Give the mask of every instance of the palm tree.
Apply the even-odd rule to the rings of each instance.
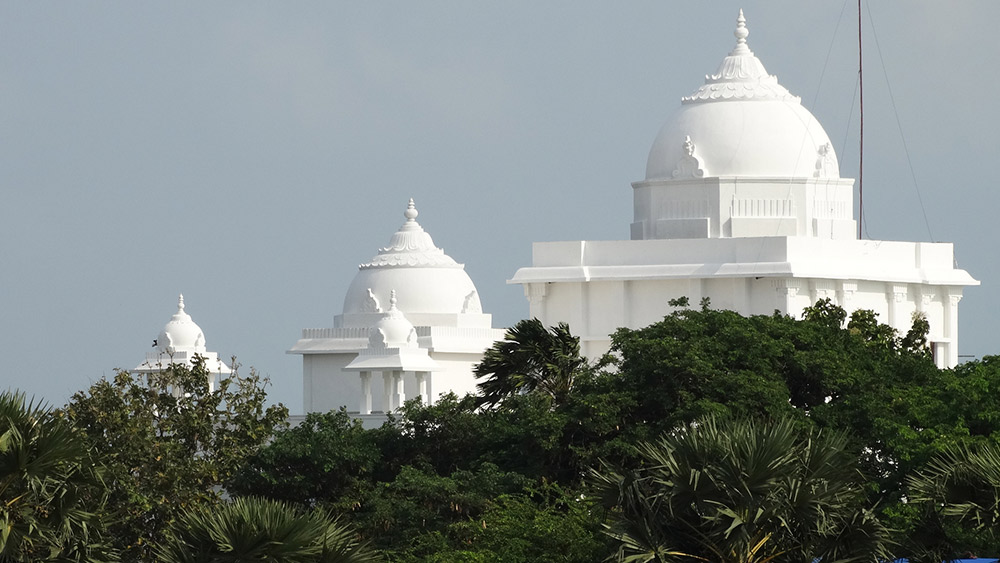
[[[947,448],[907,480],[909,501],[923,508],[923,519],[913,540],[913,548],[918,558],[930,561],[950,560],[969,548],[971,543],[995,548],[1000,524],[1000,446],[994,443],[987,443],[980,446],[956,445]]]
[[[166,563],[224,563],[250,561],[277,563],[369,563],[381,560],[368,546],[358,540],[355,533],[321,510],[302,512],[283,502],[248,497],[236,499],[224,505],[196,509],[186,514],[171,526],[167,539],[157,550],[157,560]]]
[[[112,561],[116,558],[99,533],[105,528],[101,515],[107,492],[84,439],[66,420],[40,403],[26,401],[23,394],[6,391],[0,393],[0,561]]]
[[[494,406],[510,395],[523,392],[539,392],[551,397],[556,402],[561,401],[572,389],[575,377],[587,366],[587,360],[580,355],[580,339],[572,335],[566,322],[548,329],[537,319],[521,320],[506,332],[504,340],[497,342],[485,352],[483,359],[474,370],[476,377],[483,380],[478,386],[482,404]]]
[[[841,562],[888,559],[888,530],[863,507],[864,495],[861,476],[856,467],[857,458],[846,451],[846,439],[840,435],[799,432],[790,419],[768,424],[750,420],[723,420],[709,418],[639,447],[641,468],[632,472],[592,471],[591,479],[600,500],[609,511],[608,533],[619,542],[617,561],[630,563],[665,562],[704,560],[721,563],[767,563],[773,560]]]

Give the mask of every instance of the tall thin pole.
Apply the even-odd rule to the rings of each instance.
[[[858,0],[858,47],[859,89],[860,136],[859,149],[859,171],[858,176],[859,198],[859,206],[858,239],[863,238],[864,207],[863,198],[863,164],[864,116],[863,74],[862,39],[862,0]]]

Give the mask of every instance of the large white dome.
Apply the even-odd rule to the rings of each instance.
[[[748,33],[741,10],[736,29],[737,45],[723,61],[715,74],[706,76],[705,84],[690,96],[682,99],[682,105],[663,125],[649,153],[646,172],[646,180],[733,176],[754,177],[796,177],[839,178],[837,159],[827,134],[812,114],[802,106],[799,98],[792,95],[771,76],[746,44]]]
[[[361,265],[345,296],[343,314],[372,313],[387,309],[393,290],[396,294],[398,309],[408,314],[453,314],[482,312],[479,296],[473,283],[461,264],[457,263],[434,245],[432,238],[416,221],[418,213],[411,198],[405,213],[406,222],[392,237],[388,246],[379,250],[378,254],[369,262]]]

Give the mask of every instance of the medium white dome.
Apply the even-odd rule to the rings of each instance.
[[[462,265],[457,263],[434,245],[432,238],[416,221],[418,213],[411,198],[405,213],[406,222],[392,237],[388,246],[382,249],[370,262],[361,265],[346,294],[343,314],[374,313],[385,309],[393,290],[398,291],[398,308],[408,314],[437,314],[482,313],[481,304],[476,288]]]
[[[649,153],[646,172],[646,180],[732,176],[755,177],[802,177],[839,178],[839,167],[829,137],[814,116],[802,106],[799,98],[792,95],[771,76],[745,43],[748,33],[741,10],[736,31],[737,45],[723,61],[715,74],[706,76],[705,84],[690,96],[682,99],[682,105],[663,125]]]

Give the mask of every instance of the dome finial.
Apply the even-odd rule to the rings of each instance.
[[[183,294],[179,294],[178,305],[178,312],[183,312],[185,308]]]
[[[737,44],[731,55],[745,54],[750,52],[746,40],[749,34],[749,32],[746,26],[746,20],[742,9],[740,9],[738,18],[737,19],[737,26],[734,35],[737,39]]]
[[[417,216],[418,216],[418,212],[415,207],[414,200],[410,197],[407,209],[404,213],[404,217],[406,218],[408,222],[414,222]]]

